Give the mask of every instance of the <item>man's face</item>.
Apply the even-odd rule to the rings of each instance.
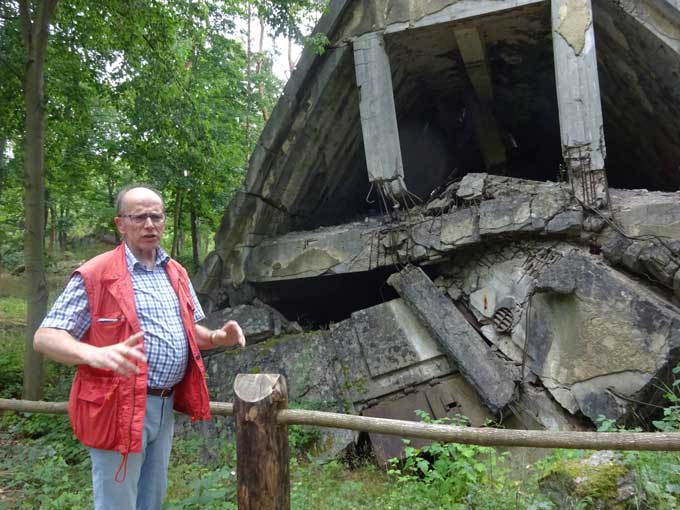
[[[160,243],[165,226],[165,221],[156,222],[152,220],[153,215],[157,218],[164,215],[164,207],[161,198],[152,191],[145,188],[133,188],[124,195],[120,215],[115,218],[115,223],[119,231],[124,237],[129,247],[136,256],[154,254]],[[148,216],[141,221],[144,215]]]

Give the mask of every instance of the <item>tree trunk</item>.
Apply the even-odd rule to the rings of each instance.
[[[107,187],[109,204],[111,208],[115,209],[116,205],[116,201],[115,186],[113,179],[109,178],[107,181]],[[116,242],[117,245],[121,242],[121,238],[119,233],[116,227],[112,223],[111,227],[112,226]]]
[[[0,202],[2,197],[2,192],[5,186],[5,182],[8,174],[8,169],[7,158],[5,157],[5,153],[8,141],[6,138],[0,138]]]
[[[182,203],[182,195],[181,190],[177,189],[175,197],[175,207],[173,219],[173,237],[171,251],[171,257],[176,259],[179,253],[180,237],[180,223]]]
[[[192,247],[193,269],[194,274],[197,271],[200,264],[200,241],[198,225],[198,217],[196,213],[195,201],[192,201],[191,214],[191,225]]]
[[[27,284],[27,312],[23,394],[25,399],[37,400],[42,397],[43,387],[43,365],[42,356],[33,350],[33,336],[46,313],[48,297],[43,253],[44,249],[44,211],[45,207],[44,152],[45,115],[44,94],[44,64],[48,40],[50,21],[58,0],[45,0],[34,4],[24,0],[19,1],[23,40],[27,55],[24,85],[24,92],[26,113],[25,124],[25,151],[24,155],[25,175],[25,221],[24,250]],[[36,12],[30,13],[33,5]]]
[[[51,255],[53,254],[55,242],[57,238],[57,228],[58,220],[54,206],[48,207],[49,227],[49,243],[47,249],[48,253]]]

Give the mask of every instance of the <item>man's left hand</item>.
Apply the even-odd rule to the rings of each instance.
[[[240,325],[235,321],[231,320],[226,323],[219,329],[212,331],[210,337],[210,342],[215,346],[233,346],[238,345],[244,348],[246,344],[246,340]]]

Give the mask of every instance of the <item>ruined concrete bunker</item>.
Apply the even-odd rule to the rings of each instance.
[[[236,372],[267,371],[285,373],[293,399],[367,415],[417,419],[416,408],[438,418],[462,413],[478,426],[491,419],[516,428],[591,429],[600,417],[643,424],[662,401],[661,385],[677,362],[680,337],[680,125],[680,3],[676,0],[439,0],[435,2],[334,0],[316,29],[331,40],[323,54],[304,53],[252,155],[245,185],[227,207],[215,245],[194,283],[212,322],[235,316],[243,323],[251,345],[240,355],[220,351],[205,357],[213,397],[228,400]],[[372,438],[377,455],[384,459],[398,451],[399,445],[385,438]]]

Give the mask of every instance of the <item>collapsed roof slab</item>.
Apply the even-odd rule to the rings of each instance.
[[[489,410],[496,415],[500,414],[514,396],[515,381],[519,379],[519,374],[516,368],[492,351],[482,338],[450,300],[434,284],[422,270],[415,266],[410,266],[390,277],[387,282],[397,290],[409,307],[440,344],[442,348],[456,365],[465,379],[475,390]]]
[[[459,192],[465,194],[471,189],[477,189],[477,195],[468,196],[467,204],[439,216],[423,216],[422,211],[412,210],[402,221],[391,223],[383,218],[368,218],[364,221],[309,231],[294,232],[281,236],[268,238],[251,249],[243,270],[245,280],[252,282],[264,282],[358,272],[410,262],[434,261],[459,248],[503,236],[533,234],[576,238],[581,233],[583,217],[580,207],[573,199],[566,184],[532,181],[482,174],[468,174],[460,183]]]

